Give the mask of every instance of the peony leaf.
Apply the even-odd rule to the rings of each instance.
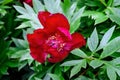
[[[14,6],[14,7],[18,12],[22,14],[26,14],[27,13],[26,9],[20,6]]]
[[[70,52],[75,55],[83,58],[87,58],[87,56],[82,50],[78,49],[75,49]]]
[[[91,66],[95,69],[103,64],[104,63],[100,60],[98,59],[94,59],[96,60],[92,60],[90,63],[90,67]]]
[[[95,28],[90,37],[91,38],[88,38],[87,44],[89,48],[92,52],[96,52],[95,51],[98,45],[99,40],[98,39],[98,34],[96,28]]]
[[[44,11],[44,7],[42,3],[38,0],[33,0],[33,7],[36,13],[38,13],[40,11]]]
[[[48,73],[50,74],[48,74],[52,79],[53,80],[62,80],[55,74]]]
[[[108,56],[109,56],[115,52],[120,49],[120,37],[117,37],[115,38],[107,44],[103,50],[103,52],[101,54],[100,59],[104,58]]]
[[[81,64],[77,64],[79,65],[76,65],[72,68],[70,76],[70,78],[74,76],[76,74],[81,70]]]
[[[23,49],[27,48],[26,49],[28,48],[28,44],[27,41],[20,39],[12,38],[12,39],[16,46],[20,48],[25,48]]]
[[[27,22],[24,22],[15,29],[21,29],[26,28],[31,26],[29,21],[25,21]]]
[[[65,63],[61,64],[61,66],[73,66],[79,64],[83,62],[83,60],[70,60],[72,61],[63,62]]]
[[[115,71],[113,67],[109,66],[107,66],[107,74],[109,79],[112,80],[116,80],[117,76]]]
[[[83,16],[87,16],[90,17],[95,20],[95,25],[103,22],[107,20],[108,18],[103,12],[91,11],[85,11],[83,15]]]
[[[108,42],[112,36],[113,32],[115,28],[115,26],[114,26],[108,30],[104,35],[101,41],[100,40],[100,44],[98,48],[96,49],[98,50],[102,49]]]

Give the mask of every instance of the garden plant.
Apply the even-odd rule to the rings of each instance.
[[[120,0],[0,0],[0,80],[120,80]]]

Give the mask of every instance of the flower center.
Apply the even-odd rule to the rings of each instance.
[[[54,35],[49,37],[46,41],[47,45],[53,48],[57,49],[58,52],[62,51],[64,47],[66,44],[63,40],[61,36],[57,34]]]

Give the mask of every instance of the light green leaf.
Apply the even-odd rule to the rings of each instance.
[[[11,58],[20,58],[26,54],[30,53],[27,51],[29,50],[18,50],[20,51],[15,51],[17,52],[13,54],[12,53]]]
[[[28,27],[30,27],[31,26],[29,21],[25,22],[24,22],[15,29],[22,29]]]
[[[76,65],[72,68],[70,76],[70,78],[74,76],[76,74],[81,70],[81,64],[77,64],[79,65]]]
[[[55,74],[48,73],[50,74],[48,74],[52,79],[53,80],[60,80],[60,78]]]
[[[79,64],[83,62],[83,60],[70,60],[72,61],[63,62],[65,63],[61,64],[61,66],[73,66]]]
[[[37,14],[39,11],[44,11],[44,7],[42,3],[38,0],[33,0],[33,7]]]
[[[20,39],[12,38],[13,41],[17,47],[22,48],[26,48],[27,49],[28,48],[28,44],[27,41]]]
[[[112,0],[114,1],[113,4],[115,6],[119,6],[120,4],[120,0]]]
[[[36,77],[35,76],[35,80],[43,80],[41,79],[40,79]]]
[[[70,52],[75,55],[83,58],[87,58],[87,56],[82,50],[78,49],[75,49]]]
[[[75,12],[70,22],[71,22],[72,25],[76,20],[80,19],[80,17],[81,17],[83,12],[85,8],[86,7],[83,7],[78,10],[80,11]]]
[[[26,14],[27,13],[26,9],[20,6],[14,6],[14,7],[18,12],[22,14]]]
[[[107,44],[103,50],[103,52],[101,54],[100,59],[104,58],[108,56],[109,56],[115,52],[120,49],[120,37],[117,37],[115,38]]]
[[[110,80],[116,80],[117,76],[116,77],[116,73],[113,67],[109,66],[107,66],[107,74]]]
[[[77,4],[78,3],[74,3],[70,6],[69,11],[69,15],[72,16],[76,8]]]
[[[70,32],[71,34],[75,32],[79,27],[80,23],[80,20],[79,19],[77,20],[72,24],[71,24],[70,28]]]
[[[49,12],[54,13],[58,12],[62,12],[62,9],[60,5],[61,1],[59,0],[44,0],[45,6],[45,7]]]
[[[89,48],[92,52],[96,52],[95,51],[98,45],[99,40],[98,39],[98,34],[96,28],[95,28],[90,37],[91,38],[88,38],[87,44]]]
[[[25,3],[24,2],[24,6],[28,14],[35,14],[35,13],[31,6]]]
[[[108,30],[104,35],[101,41],[100,40],[100,44],[98,48],[96,49],[98,50],[102,49],[108,42],[112,36],[113,32],[115,28],[115,26],[114,26]]]
[[[113,8],[109,7],[106,9],[106,13],[107,15],[111,20],[112,21],[118,24],[119,26],[120,24],[120,18],[119,13],[120,15],[120,9],[118,8]]]
[[[20,61],[27,60],[33,60],[30,54],[30,50],[28,49],[27,48],[25,53],[23,53],[25,54],[20,57]]]
[[[95,25],[103,22],[107,20],[108,18],[103,12],[91,11],[85,11],[83,15],[83,16],[87,16],[90,17],[95,20]]]
[[[116,65],[120,64],[120,57],[116,57],[118,58],[112,60],[111,63],[115,65]]]
[[[62,0],[56,0],[54,4],[55,8],[54,6],[55,10],[55,12],[62,12],[62,9],[60,5],[61,1]]]
[[[53,5],[55,8],[54,4],[55,0],[44,0],[45,6],[45,7],[49,12],[54,13],[54,10]]]
[[[103,64],[104,63],[100,60],[98,59],[94,59],[96,60],[92,60],[90,63],[90,67],[91,66],[95,69]]]

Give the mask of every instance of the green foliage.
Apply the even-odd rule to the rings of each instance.
[[[1,49],[0,56],[0,79],[3,80],[7,80],[12,79],[12,75],[11,68],[13,72],[17,70],[17,72],[15,76],[19,73],[20,75],[21,71],[22,71],[26,74],[21,74],[22,75],[22,79],[21,77],[17,78],[17,76],[16,79],[27,80],[103,80],[120,80],[120,54],[119,56],[120,50],[120,33],[119,35],[120,27],[120,1],[118,0],[64,0],[63,2],[60,0],[33,0],[33,7],[32,7],[25,3],[23,4],[19,3],[21,2],[10,0],[1,0],[0,3],[0,51]],[[38,62],[34,61],[30,54],[30,52],[26,36],[28,33],[32,33],[35,29],[41,28],[42,29],[43,27],[37,17],[37,15],[39,11],[48,11],[52,13],[60,13],[64,14],[67,18],[70,24],[70,33],[79,32],[84,35],[84,36],[86,40],[86,46],[85,46],[80,49],[75,49],[71,51],[69,55],[66,59],[61,62],[54,64],[46,62],[45,64],[41,64]],[[24,71],[27,67],[28,72]],[[25,76],[27,76],[27,79],[26,78]],[[3,77],[6,76],[8,77]]]

